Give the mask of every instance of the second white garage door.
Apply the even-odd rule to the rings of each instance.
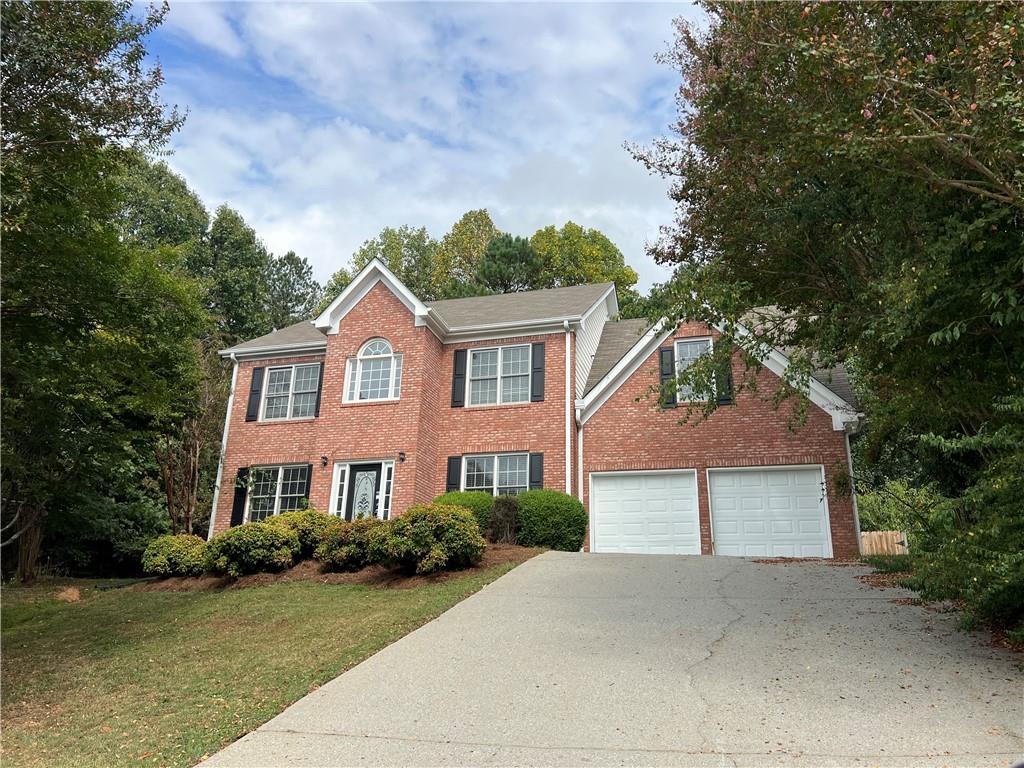
[[[832,557],[832,552],[821,468],[766,468],[755,470],[709,470],[711,518],[715,553],[721,555],[776,557]]]
[[[595,473],[591,475],[592,487],[591,503],[593,536],[590,549],[595,552],[610,552],[664,554],[700,554],[700,538],[695,471],[689,470],[651,472]]]

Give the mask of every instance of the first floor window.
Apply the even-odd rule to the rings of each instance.
[[[711,352],[712,339],[707,338],[697,339],[676,340],[675,353],[677,374],[687,369],[702,356]],[[678,388],[677,397],[679,402],[693,402],[695,397],[694,388],[686,383]]]
[[[526,402],[530,400],[530,388],[531,346],[528,344],[470,351],[469,405],[479,405]]]
[[[479,456],[469,456],[464,458],[464,489],[485,491],[497,495],[513,495],[527,490],[529,486],[529,456],[525,453],[517,454],[502,454]]]
[[[257,467],[251,470],[248,518],[249,522],[260,521],[279,513],[302,508],[307,499],[309,478],[309,465],[293,466]]]
[[[268,368],[264,399],[263,420],[271,420],[293,418],[307,418],[315,416],[316,399],[319,385],[320,363]]]

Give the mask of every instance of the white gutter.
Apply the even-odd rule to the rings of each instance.
[[[565,396],[565,494],[572,495],[572,459],[571,446],[573,415],[573,394],[571,390],[571,338],[572,334],[569,321],[565,320],[563,324],[565,335]]]
[[[238,357],[244,358],[258,358],[262,356],[269,356],[315,354],[326,352],[328,342],[322,341],[297,343],[295,344],[222,350],[217,353],[220,357],[234,360]]]
[[[212,538],[222,479],[224,461],[227,445],[230,420],[233,404],[238,372],[238,361],[233,351],[229,356],[233,364],[233,369],[222,439],[219,461],[213,496],[207,539]]]

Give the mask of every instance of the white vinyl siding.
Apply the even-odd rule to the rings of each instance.
[[[468,402],[470,406],[528,402],[531,395],[530,385],[531,363],[531,344],[482,349],[475,349],[470,351],[468,386],[469,393]]]

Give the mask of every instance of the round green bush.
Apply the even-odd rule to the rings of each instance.
[[[325,564],[328,569],[338,571],[355,571],[373,563],[373,556],[380,548],[371,551],[371,542],[377,533],[388,524],[375,518],[363,518],[349,522],[342,521],[326,530],[320,543],[315,552],[316,558]]]
[[[291,566],[300,552],[299,535],[289,525],[272,519],[249,523],[231,528],[214,537],[207,545],[207,567],[217,573],[233,576],[262,572],[278,571]]]
[[[586,532],[588,519],[582,503],[576,498],[561,492],[545,489],[525,491],[517,496],[518,508],[518,543],[523,546],[533,546],[565,551],[578,551],[582,546]]]
[[[194,576],[201,575],[205,567],[207,542],[200,537],[193,535],[164,535],[158,537],[149,543],[142,556],[142,567],[146,574],[157,576]]]
[[[403,515],[390,521],[370,537],[370,556],[378,561],[393,562],[408,571],[423,574],[444,570],[453,570],[473,565],[480,561],[486,548],[486,543],[471,512],[460,506],[432,503],[410,507]]]
[[[460,506],[470,510],[475,518],[481,534],[486,535],[489,530],[491,513],[494,502],[494,495],[484,491],[450,491],[434,499],[435,504]]]
[[[345,523],[337,517],[312,508],[282,513],[267,520],[290,527],[297,533],[300,545],[299,559],[307,559],[312,558],[326,534]]]

